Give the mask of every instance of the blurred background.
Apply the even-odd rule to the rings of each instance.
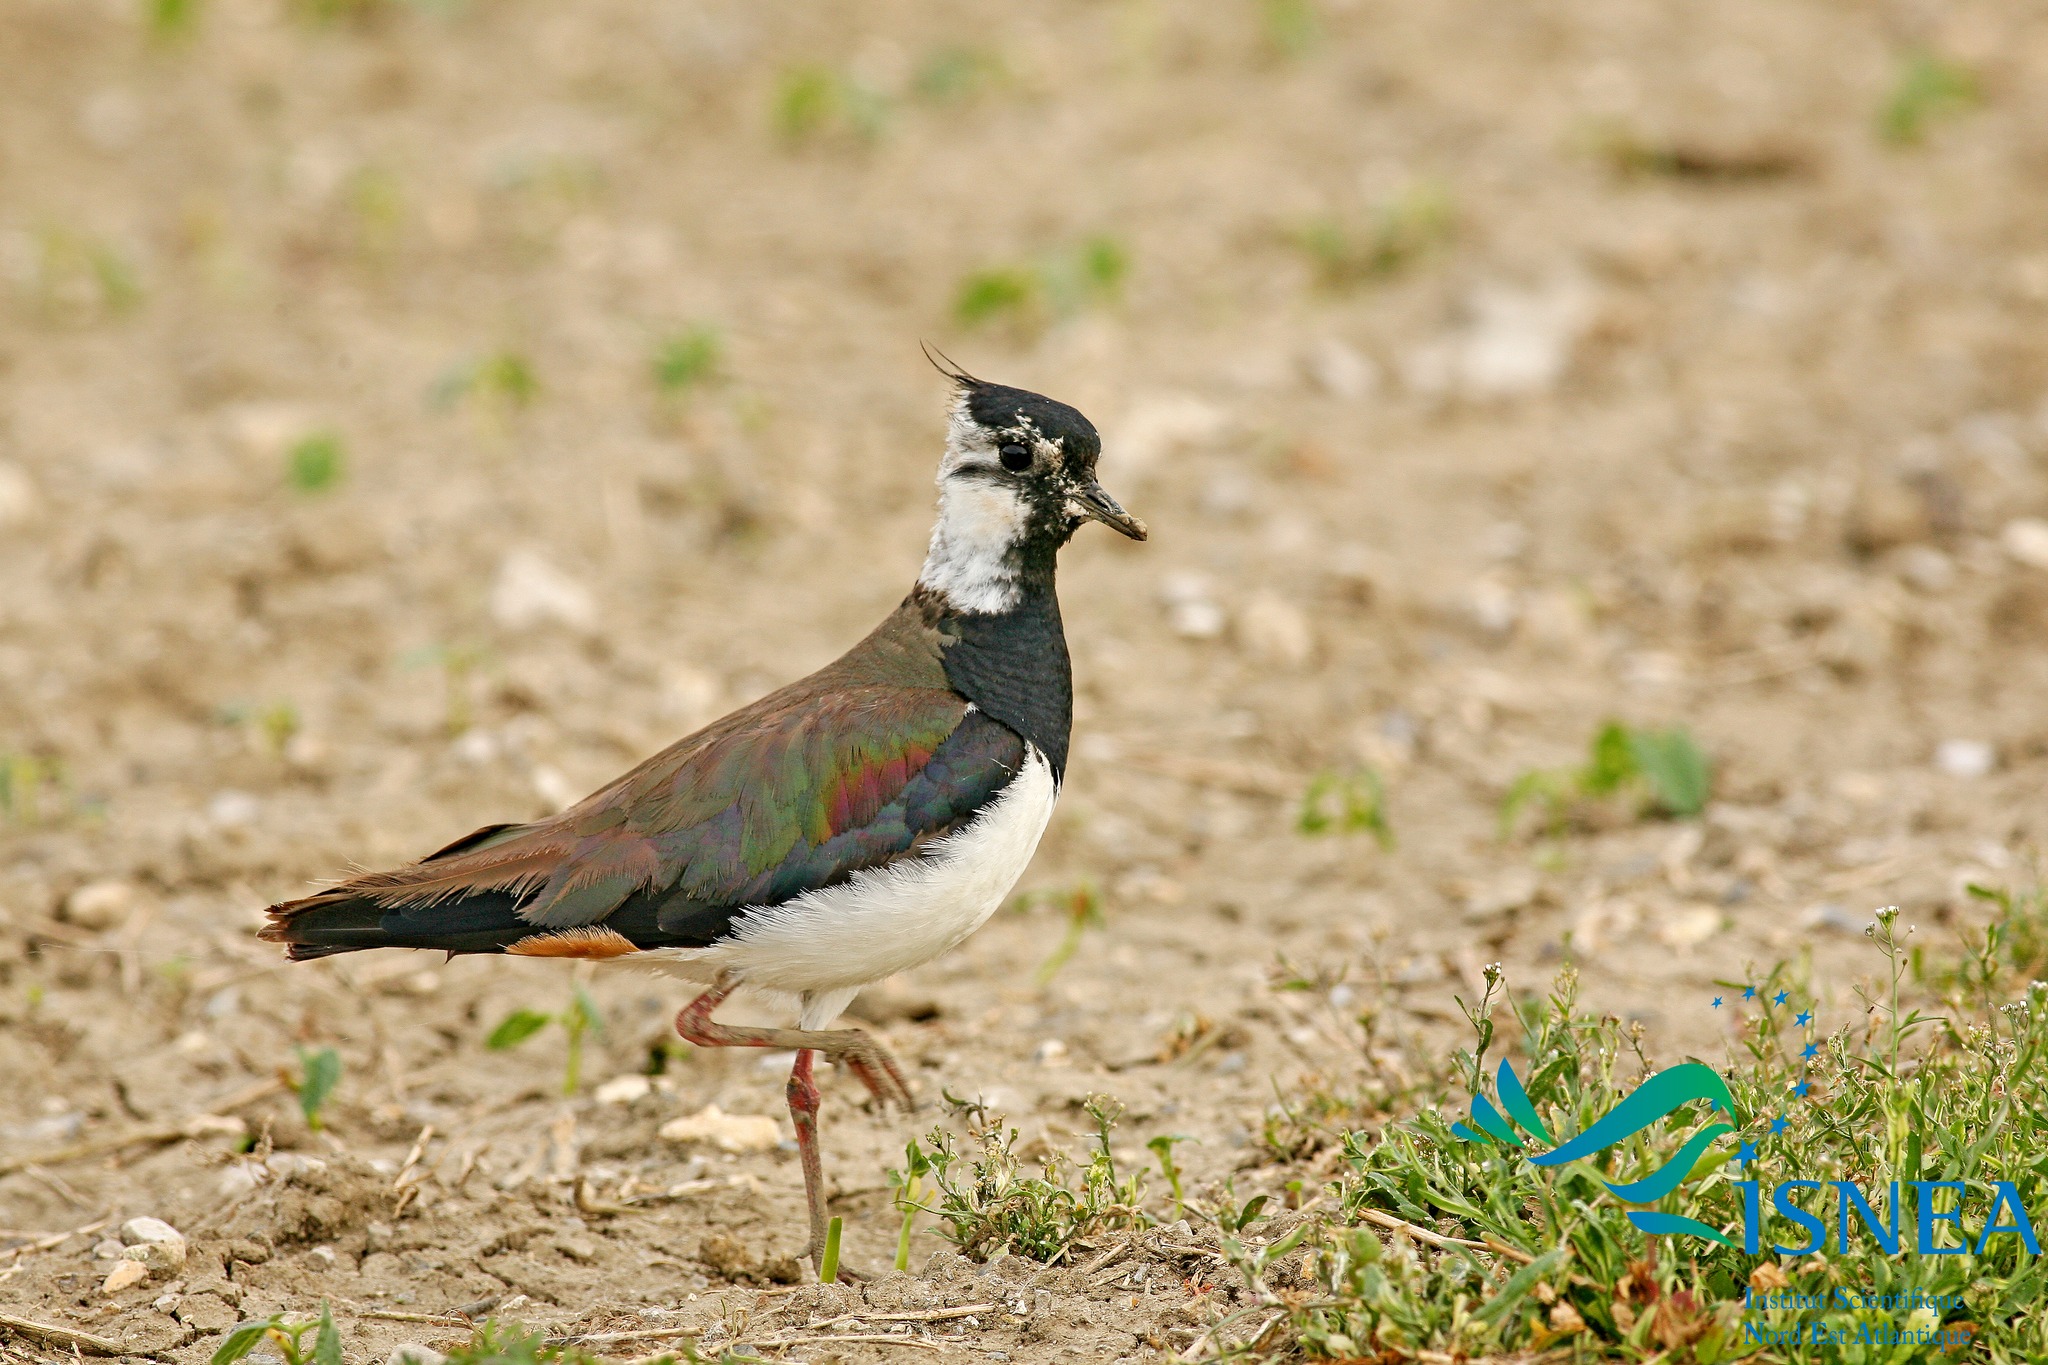
[[[1073,780],[1022,899],[966,949],[858,1005],[939,1083],[995,1094],[1026,1123],[1098,1088],[1207,1141],[1188,1161],[1226,1170],[1260,1127],[1275,1077],[1351,1066],[1276,981],[1375,982],[1396,1034],[1426,1041],[1495,958],[1522,989],[1577,961],[1592,1005],[1643,1021],[1669,1053],[1713,1040],[1712,981],[1800,951],[1845,998],[1871,905],[1903,903],[1931,936],[1971,914],[1964,884],[2029,885],[2048,765],[2048,9],[2018,3],[1404,4],[1367,0],[756,5],[705,0],[8,0],[0,10],[0,1020],[0,1149],[37,1153],[219,1110],[286,1147],[402,1154],[427,1122],[507,1191],[591,1161],[614,1182],[662,1161],[655,1123],[706,1105],[774,1115],[781,1082],[742,1058],[670,1058],[660,1043],[679,992],[651,978],[597,975],[577,1140],[543,1141],[568,1029],[498,1053],[481,1044],[508,1011],[568,1009],[568,969],[381,955],[286,970],[252,938],[260,907],[344,870],[413,858],[482,823],[554,811],[689,729],[833,657],[901,598],[922,559],[946,394],[920,338],[980,375],[1072,401],[1105,430],[1104,482],[1155,530],[1143,547],[1084,530],[1062,574],[1079,691]],[[58,1229],[109,1205],[181,1218],[212,1202],[221,1135],[109,1168],[0,1178],[0,1224]],[[794,1167],[750,1156],[768,1182],[698,1213],[798,1246]],[[829,1152],[844,1188],[876,1190],[902,1125],[854,1117]],[[342,1067],[321,1137],[273,1072],[300,1088],[325,1048]],[[591,1098],[605,1077],[654,1071],[662,1086]]]

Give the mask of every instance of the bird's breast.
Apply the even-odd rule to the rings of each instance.
[[[998,909],[1028,865],[1049,821],[1059,790],[1051,763],[1036,747],[1027,747],[1024,765],[998,795],[969,822],[914,855],[774,906],[750,907],[735,920],[731,935],[694,956],[711,970],[737,970],[749,985],[788,992],[822,992],[858,987],[929,961],[960,943]]]

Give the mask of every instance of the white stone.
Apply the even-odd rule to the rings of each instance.
[[[1402,377],[1413,390],[1426,395],[1453,394],[1482,401],[1545,393],[1556,387],[1567,370],[1577,341],[1591,321],[1590,299],[1581,284],[1569,280],[1539,291],[1496,285],[1477,290],[1469,301],[1470,319],[1441,339],[1413,348],[1401,358]]]
[[[595,1089],[595,1098],[601,1104],[624,1104],[643,1098],[653,1090],[651,1077],[641,1074],[622,1074],[604,1082]]]
[[[122,1259],[143,1265],[152,1271],[169,1271],[181,1268],[187,1260],[187,1243],[181,1238],[174,1241],[146,1243],[125,1247]]]
[[[1949,776],[1966,779],[1980,778],[1990,773],[1996,765],[1997,758],[1994,746],[1984,741],[1969,739],[1949,739],[1941,742],[1936,748],[1935,763],[1938,769]]]
[[[523,548],[509,553],[502,562],[488,601],[494,620],[509,630],[523,630],[547,624],[558,624],[581,631],[594,627],[598,610],[595,597],[587,587],[552,564],[536,550]]]
[[[1701,905],[1679,909],[1661,918],[1655,931],[1658,938],[1670,948],[1689,951],[1721,931],[1724,919],[1723,912],[1715,907]]]
[[[444,1354],[425,1346],[412,1344],[403,1344],[392,1349],[384,1365],[443,1365],[447,1358]]]
[[[150,1277],[150,1269],[139,1261],[121,1260],[112,1267],[101,1287],[101,1293],[108,1295],[116,1294],[141,1284]]]
[[[205,814],[210,823],[221,829],[242,829],[254,824],[261,812],[261,801],[251,793],[235,790],[225,790],[215,794],[208,803]]]
[[[183,1243],[185,1239],[177,1229],[165,1221],[152,1217],[136,1217],[125,1222],[120,1229],[120,1238],[124,1245],[131,1246],[144,1244]]]
[[[2036,568],[2048,569],[2048,520],[2028,517],[2015,519],[2007,523],[2000,536],[2000,542],[2007,554],[2020,563]]]
[[[706,1143],[727,1152],[748,1153],[774,1150],[781,1141],[781,1126],[771,1117],[726,1114],[714,1102],[695,1115],[675,1119],[663,1125],[658,1131],[659,1136],[669,1141]]]
[[[1317,385],[1333,396],[1345,399],[1355,399],[1369,396],[1377,389],[1380,378],[1378,368],[1373,361],[1340,339],[1328,338],[1311,348],[1304,360],[1304,370]]]
[[[1251,598],[1238,614],[1236,624],[1238,638],[1248,652],[1262,661],[1298,668],[1310,661],[1315,649],[1315,636],[1307,614],[1295,604],[1272,593],[1260,593]]]
[[[1896,557],[1896,565],[1900,578],[1909,586],[1922,593],[1934,594],[1944,591],[1953,584],[1956,573],[1954,561],[1941,550],[1925,545],[1913,545],[1901,548]]]
[[[0,527],[9,527],[27,523],[38,510],[39,500],[35,486],[28,473],[18,465],[7,461],[0,461]]]
[[[102,880],[89,883],[74,890],[64,901],[65,920],[80,927],[100,932],[110,929],[125,921],[135,905],[136,893],[129,883],[118,880]]]
[[[1222,635],[1228,621],[1221,607],[1213,600],[1210,582],[1206,575],[1190,571],[1178,571],[1165,575],[1158,594],[1168,609],[1169,621],[1176,634],[1192,639],[1212,639]]]
[[[531,782],[536,795],[555,812],[565,810],[576,802],[582,794],[557,767],[546,764],[535,765],[531,775]]]

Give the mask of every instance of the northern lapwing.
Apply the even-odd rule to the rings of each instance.
[[[1098,484],[1099,433],[1077,409],[1035,393],[982,381],[947,365],[954,392],[928,554],[914,588],[890,616],[838,660],[686,737],[558,815],[530,823],[487,825],[406,868],[356,876],[313,895],[272,906],[261,938],[286,945],[293,961],[380,947],[648,963],[709,987],[677,1016],[677,1032],[693,1045],[796,1049],[787,1092],[807,1186],[812,1264],[820,1265],[827,1228],[812,1065],[819,1053],[847,1066],[881,1102],[914,1103],[895,1059],[860,1029],[824,1030],[864,986],[944,954],[989,919],[1019,879],[1046,828],[1065,774],[1071,722],[1071,670],[1055,588],[1056,555],[1086,519],[1140,541],[1148,531]],[[796,1029],[719,1025],[711,1015],[740,986],[795,998]]]

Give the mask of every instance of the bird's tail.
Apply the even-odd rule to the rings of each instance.
[[[566,851],[558,831],[543,825],[494,825],[480,829],[415,864],[392,871],[363,874],[315,894],[271,906],[259,939],[286,945],[292,961],[381,947],[431,948],[456,953],[539,952],[543,946],[519,947],[545,933],[545,926],[519,914],[534,892],[556,872]]]

